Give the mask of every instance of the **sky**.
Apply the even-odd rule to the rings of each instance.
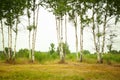
[[[35,50],[40,51],[48,51],[50,46],[50,43],[54,43],[56,48],[57,46],[57,35],[56,31],[55,16],[50,12],[49,12],[46,10],[42,8],[41,8],[39,13],[38,26],[37,32],[36,45]],[[27,26],[27,20],[23,17],[19,20],[21,20],[21,24],[19,25],[19,29],[17,43],[17,51],[22,48],[22,49],[27,48],[28,48],[28,31],[27,31],[25,26]],[[75,50],[75,32],[73,24],[70,22],[68,23],[67,24],[67,30],[68,28],[67,34],[69,49],[73,52],[75,52],[76,48]],[[94,48],[92,35],[91,31],[89,27],[86,27],[84,31],[84,49],[88,50],[92,52],[94,52]],[[115,41],[118,43],[114,43],[114,49],[115,49],[119,50],[120,48],[120,37],[118,36]],[[5,28],[5,44],[6,42],[5,46],[7,46],[7,36],[6,32],[7,32]],[[2,50],[1,38],[1,34],[0,37],[0,50]],[[14,40],[14,37],[13,35],[13,39]],[[14,33],[12,34],[14,35]],[[13,43],[15,42],[13,41]],[[120,34],[120,31],[119,32]],[[78,36],[79,38],[79,35]]]

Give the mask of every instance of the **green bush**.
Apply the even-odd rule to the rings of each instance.
[[[5,56],[1,51],[0,54],[0,60],[5,60]]]
[[[16,58],[19,58],[17,57],[22,58],[29,58],[29,50],[27,49],[20,49],[16,54]]]
[[[115,54],[120,54],[120,51],[114,50],[113,50],[110,52],[108,53]]]
[[[69,53],[71,54],[67,54],[66,57],[67,60],[72,60],[72,61],[76,60],[76,54],[74,53]]]
[[[59,57],[57,53],[49,54],[51,53],[45,52],[47,53],[41,52],[35,52],[35,57],[36,61],[40,62],[44,63],[43,62],[47,61],[51,61],[57,59],[59,58],[57,57]]]
[[[90,54],[90,51],[87,50],[83,50],[83,54]]]
[[[109,54],[104,54],[103,57],[103,59],[107,61],[120,63],[120,54],[113,54],[107,53]]]
[[[51,43],[49,49],[49,53],[52,54],[55,52],[55,47],[54,43]]]
[[[57,48],[57,53],[60,54],[60,48],[61,44],[63,44],[63,51],[64,55],[69,54],[71,53],[69,47],[69,45],[65,43],[62,43],[61,42]]]

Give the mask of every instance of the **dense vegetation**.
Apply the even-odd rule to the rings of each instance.
[[[46,52],[35,51],[35,55],[36,59],[35,58],[35,63],[45,64],[47,63],[51,63],[58,62],[59,64],[59,56],[60,54],[56,52],[58,51],[53,51],[53,53],[50,52],[52,51]],[[119,51],[115,51],[115,50],[113,51],[108,53],[104,53],[102,56],[104,61],[103,60],[104,64],[110,64],[108,65],[120,63],[120,53]],[[29,58],[29,50],[27,49],[23,49],[19,50],[16,54],[16,61],[12,62],[15,64],[25,64],[23,63],[27,64],[30,63]],[[84,50],[83,53],[83,62],[86,63],[91,63],[89,64],[93,63],[92,64],[96,63],[96,59],[97,55],[96,53],[91,53],[87,50]],[[72,53],[74,52],[70,53],[69,53],[65,55],[66,63],[69,62],[76,62],[76,53]],[[1,51],[0,56],[0,60],[3,62],[5,62],[5,58],[3,53]]]

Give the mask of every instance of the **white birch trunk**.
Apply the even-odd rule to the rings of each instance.
[[[15,37],[14,50],[13,59],[15,59],[16,50],[17,40],[18,28],[18,20],[17,18],[16,24],[16,28]]]
[[[8,61],[10,58],[10,26],[8,26]]]
[[[12,27],[10,27],[10,59],[12,59]]]
[[[63,47],[63,29],[62,20],[62,16],[60,22],[61,22],[60,31],[60,58],[61,62],[64,62],[64,58]]]
[[[31,61],[31,31],[29,29],[29,58]]]
[[[79,60],[78,51],[78,40],[77,27],[77,16],[75,16],[74,27],[75,25],[75,35],[76,43],[75,41],[76,47],[76,54],[77,60]]]
[[[67,17],[66,19],[67,15],[65,15],[65,42],[67,45]]]
[[[4,43],[4,36],[3,23],[1,19],[1,26],[2,36],[2,40],[3,52],[6,58],[6,55],[7,57],[5,48]]]
[[[80,62],[82,62],[83,49],[83,28],[82,23],[81,21],[81,25],[80,34]]]

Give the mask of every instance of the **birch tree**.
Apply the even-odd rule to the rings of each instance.
[[[76,1],[72,1],[70,2],[71,6],[71,10],[69,12],[69,20],[73,22],[75,29],[75,37],[76,43],[75,41],[76,47],[76,55],[77,61],[79,59],[78,52],[78,31],[77,30],[78,26],[77,23],[78,25],[77,21],[78,23],[78,18],[76,17],[78,17],[77,13],[76,8],[77,1],[75,0]]]
[[[7,57],[6,50],[5,51],[5,47],[4,34],[4,28],[3,24],[4,12],[3,13],[4,9],[4,6],[2,6],[6,3],[3,1],[1,1],[0,4],[0,20],[1,28],[2,40],[3,54],[4,52],[5,57]]]

